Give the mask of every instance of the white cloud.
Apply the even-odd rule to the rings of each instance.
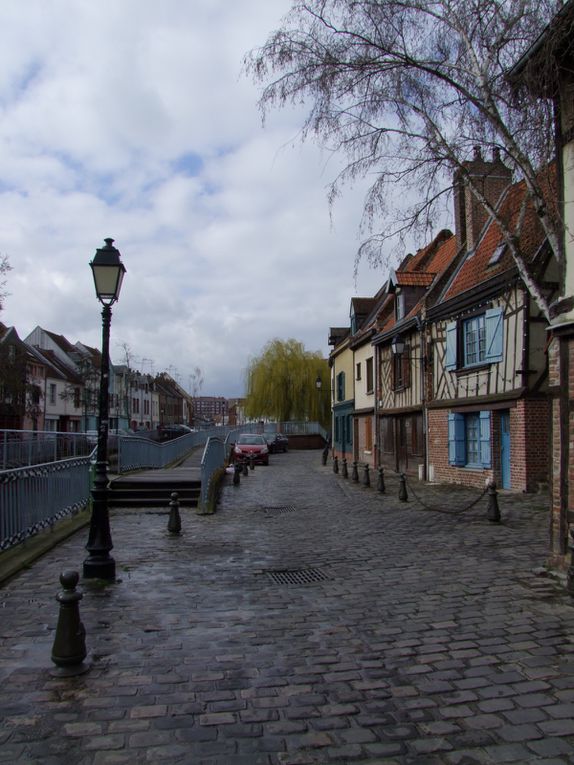
[[[204,393],[234,396],[243,393],[243,369],[271,337],[293,337],[326,354],[328,327],[347,323],[349,302],[354,292],[353,271],[364,188],[349,190],[330,216],[325,192],[342,161],[298,140],[301,112],[296,109],[273,115],[263,130],[257,107],[258,91],[241,72],[243,55],[263,42],[289,7],[289,0],[194,0],[193,4],[174,0],[125,0],[97,3],[80,0],[27,0],[25,4],[1,3],[0,20],[6,41],[0,53],[0,250],[10,257],[9,292],[1,319],[25,336],[36,324],[96,347],[100,344],[100,313],[88,264],[105,237],[113,236],[127,269],[122,295],[113,312],[111,354],[119,362],[125,342],[147,370],[171,369],[185,386],[195,365],[204,370]],[[362,269],[358,293],[373,294],[386,275]]]

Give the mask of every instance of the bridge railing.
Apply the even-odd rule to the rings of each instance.
[[[87,456],[95,449],[95,439],[84,433],[0,429],[0,470],[4,470],[57,461],[70,458]]]
[[[309,421],[292,421],[280,423],[277,429],[286,435],[310,435],[319,434],[326,440],[328,440],[328,431],[319,423],[315,421],[307,422]]]
[[[59,519],[76,513],[88,504],[90,492],[89,457],[79,457],[0,472],[0,552],[20,542],[53,524]]]

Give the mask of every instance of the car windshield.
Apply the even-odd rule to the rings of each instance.
[[[265,439],[259,435],[240,435],[237,443],[241,444],[250,445],[260,445],[265,443]]]

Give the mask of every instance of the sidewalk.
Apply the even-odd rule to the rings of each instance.
[[[235,488],[228,477],[218,513],[207,517],[182,509],[182,536],[170,537],[167,532],[168,509],[115,510],[110,515],[118,579],[112,586],[83,580],[81,610],[92,668],[87,674],[67,680],[52,678],[50,656],[58,614],[59,572],[82,567],[86,530],[80,531],[0,588],[0,762],[45,765],[105,765],[157,763],[172,765],[296,765],[370,763],[392,765],[563,764],[574,763],[574,604],[557,579],[542,574],[548,546],[547,497],[499,493],[502,524],[486,521],[487,498],[464,513],[451,515],[474,500],[478,493],[455,487],[429,487],[414,481],[412,487],[431,510],[424,510],[411,493],[409,503],[398,502],[398,477],[386,474],[386,495],[336,476],[317,451],[273,455],[269,468],[258,467]]]

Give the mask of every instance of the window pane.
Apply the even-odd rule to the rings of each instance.
[[[472,464],[480,464],[480,427],[478,415],[468,415],[466,418],[466,445],[467,463]]]
[[[465,365],[470,365],[482,362],[485,358],[485,344],[486,340],[484,315],[465,321],[464,326]]]

